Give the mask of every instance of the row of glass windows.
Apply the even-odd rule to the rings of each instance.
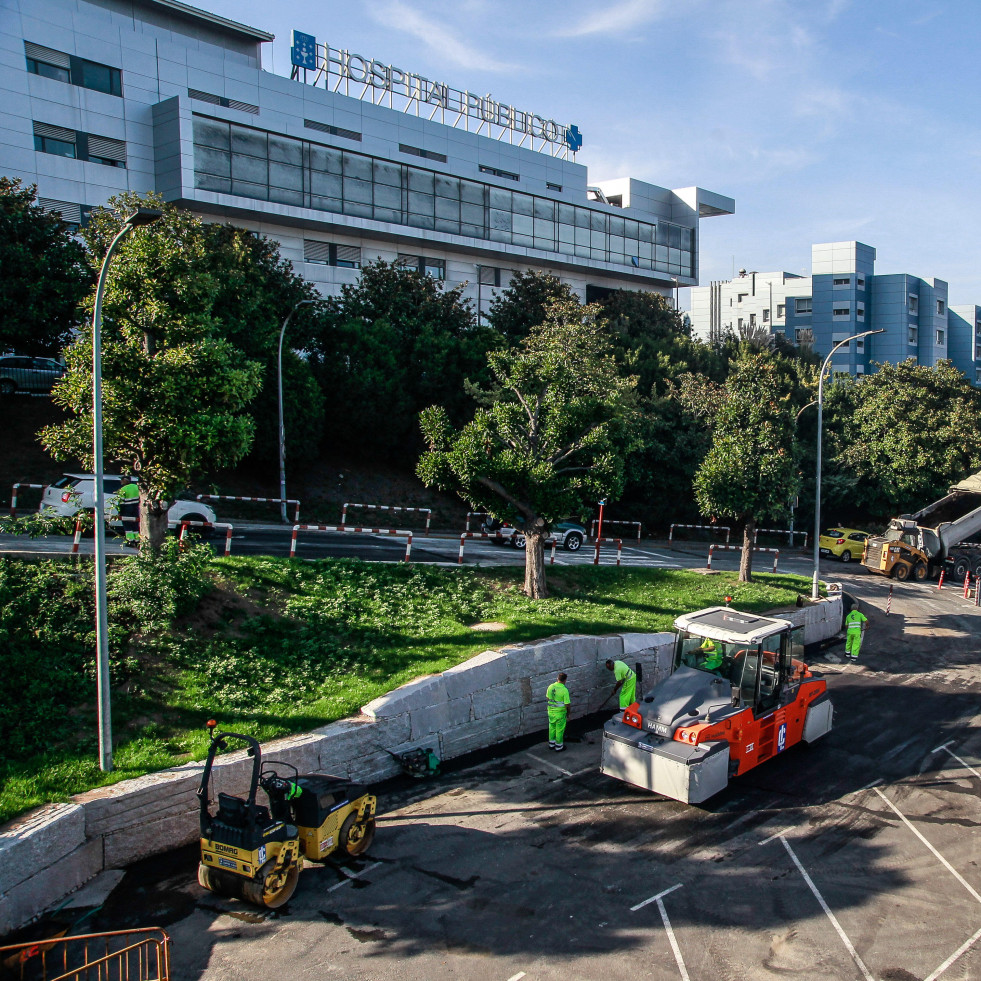
[[[693,275],[694,230],[674,224],[642,222],[384,160],[194,115],[195,185],[200,189],[299,206],[421,228],[680,275]]]

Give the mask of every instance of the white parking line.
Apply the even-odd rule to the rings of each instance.
[[[372,869],[378,867],[383,863],[379,862],[375,862],[354,874],[348,876],[342,881],[328,888],[326,891],[329,892],[333,891],[341,887],[358,878]]]
[[[953,867],[939,852],[911,823],[878,788],[874,788],[875,792],[914,834],[965,888],[972,896],[976,900],[981,904],[981,896]]]
[[[981,930],[979,930],[933,972],[924,981],[935,981],[942,974],[961,956],[974,945],[981,936]]]
[[[541,758],[533,753],[528,752],[526,755],[543,765],[553,768],[561,773],[565,776],[572,776],[573,774],[569,771],[559,766]]]
[[[526,977],[526,972],[520,972],[508,978],[508,981],[519,981]]]
[[[981,780],[981,773],[969,764],[958,755],[948,748],[953,741],[952,740],[932,750],[930,756],[942,750],[958,761],[961,765]]]
[[[786,850],[814,896],[817,900],[851,956],[867,981],[876,981],[869,971],[845,933],[837,919],[806,871],[788,842],[784,836],[780,835],[779,840]]]
[[[656,895],[631,908],[631,911],[636,911],[644,907],[652,902],[656,903],[678,968],[683,981],[691,981],[687,970],[662,898],[683,886],[680,882]]]

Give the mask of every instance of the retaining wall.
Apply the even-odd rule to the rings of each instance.
[[[265,744],[263,754],[293,764],[302,773],[329,773],[370,784],[397,775],[400,766],[387,750],[400,753],[419,747],[430,747],[444,760],[546,728],[545,691],[560,670],[568,673],[572,719],[599,710],[613,689],[613,678],[603,663],[608,657],[641,664],[646,689],[668,672],[674,635],[630,633],[598,637],[563,635],[531,643],[487,651],[439,675],[420,678],[364,706],[360,715],[305,734]],[[71,803],[49,805],[24,816],[0,834],[0,936],[23,926],[101,872],[192,842],[198,837],[197,789],[204,764],[197,762],[76,795]],[[806,642],[812,643],[838,632],[841,626],[841,598],[781,615],[807,625]],[[213,769],[213,793],[247,794],[252,760],[242,751],[218,757]]]

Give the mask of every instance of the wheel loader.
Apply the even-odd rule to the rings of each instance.
[[[317,862],[337,856],[343,859],[357,857],[366,851],[374,838],[376,799],[364,786],[330,775],[300,775],[293,765],[274,760],[263,761],[260,744],[254,737],[232,732],[218,732],[215,721],[209,721],[210,743],[199,790],[201,853],[197,880],[202,887],[224,897],[237,898],[257,906],[276,909],[288,902],[296,888],[304,857]],[[252,763],[249,791],[245,798],[218,792],[216,809],[212,811],[211,784],[215,754],[228,748],[229,739],[246,744]],[[268,806],[256,802],[260,787],[268,798]]]

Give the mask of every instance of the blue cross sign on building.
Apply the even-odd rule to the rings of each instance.
[[[307,69],[317,70],[316,37],[293,29],[292,34],[291,63],[295,66]]]
[[[581,149],[583,142],[582,136],[576,125],[571,125],[566,129],[565,136],[565,141],[568,146],[574,153]]]

